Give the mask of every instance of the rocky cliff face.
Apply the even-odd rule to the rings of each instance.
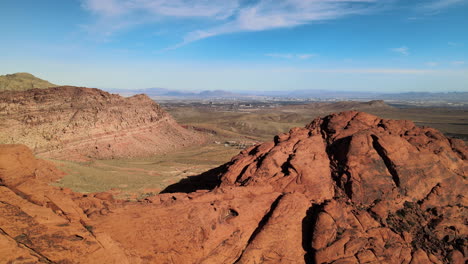
[[[34,177],[32,166],[26,178],[9,164],[25,164],[10,162],[0,163],[0,176],[5,194],[1,196],[0,236],[11,249],[7,260],[13,260],[23,253],[57,262],[61,261],[99,263],[105,260],[111,263],[258,263],[465,263],[468,254],[466,197],[467,157],[468,150],[462,141],[447,138],[434,129],[417,127],[410,121],[384,120],[368,114],[357,112],[346,112],[317,119],[304,128],[296,128],[267,142],[243,151],[226,165],[200,177],[199,181],[219,180],[218,186],[212,190],[200,190],[190,193],[165,193],[137,202],[113,201],[111,196],[106,194],[80,195],[48,186],[33,190],[29,182],[18,183],[16,179],[27,179],[41,182],[52,177],[41,176],[40,169]],[[19,146],[0,148],[0,160],[17,159]],[[83,239],[73,240],[74,233]],[[117,257],[104,260],[104,256]],[[177,184],[170,189],[177,191]],[[50,188],[46,193],[41,188]]]
[[[105,158],[112,158],[142,156],[160,153],[203,141],[203,137],[196,133],[187,130],[179,126],[160,106],[144,95],[138,95],[126,98],[96,89],[66,86],[40,90],[36,89],[20,92],[6,92],[0,93],[0,121],[2,125],[0,129],[0,142],[8,144],[24,144],[33,149],[35,153],[54,158],[78,158],[82,157]]]

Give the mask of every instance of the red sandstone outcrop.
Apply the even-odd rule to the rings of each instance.
[[[210,191],[200,190],[190,193],[166,193],[147,198],[139,202],[114,201],[108,194],[80,195],[43,184],[37,191],[28,188],[13,192],[19,182],[10,183],[14,178],[23,179],[23,174],[16,175],[9,162],[1,164],[0,177],[4,182],[0,189],[11,193],[8,197],[3,195],[0,204],[5,212],[0,213],[0,241],[13,253],[5,255],[11,260],[24,256],[60,261],[96,263],[121,263],[127,261],[133,263],[458,263],[465,263],[468,255],[466,198],[467,150],[464,142],[447,138],[434,129],[417,127],[410,121],[384,120],[368,114],[356,112],[346,112],[317,119],[304,128],[296,128],[272,141],[244,150],[228,164],[215,170],[216,174],[204,176],[219,177],[219,186]],[[68,225],[44,220],[38,228],[21,217],[35,220],[46,219],[68,219]],[[11,151],[0,148],[1,158],[14,156]],[[85,239],[77,241],[69,238],[75,234]],[[87,242],[96,242],[93,248],[83,246]],[[37,176],[37,181],[56,177]],[[28,197],[34,193],[39,197],[33,200]]]
[[[74,194],[70,191],[49,186],[47,182],[61,177],[62,173],[51,164],[45,161],[35,159],[31,151],[25,145],[0,145],[0,263],[134,263],[114,241],[106,234],[93,234],[91,225],[86,224],[89,220],[85,213],[86,209],[79,207],[79,202],[87,201],[103,207],[110,206],[96,198]]]
[[[145,95],[137,95],[127,98],[112,94],[96,89],[66,86],[46,89],[35,89],[19,92],[8,91],[0,93],[0,143],[7,144],[25,144],[42,156],[65,159],[78,159],[83,157],[102,158],[112,158],[142,156],[160,153],[203,142],[203,136],[199,133],[182,128],[174,119],[157,104]]]
[[[234,159],[223,176],[221,186],[255,186],[268,184],[279,192],[299,192],[305,194],[313,205],[314,216],[311,225],[309,249],[316,263],[361,263],[374,262],[397,263],[426,263],[417,259],[430,258],[432,263],[450,262],[453,256],[467,256],[467,243],[466,178],[468,174],[467,149],[462,141],[446,138],[438,130],[417,127],[410,121],[385,120],[369,114],[351,111],[316,119],[304,129],[297,128],[276,137],[274,142],[266,143],[244,151]]]

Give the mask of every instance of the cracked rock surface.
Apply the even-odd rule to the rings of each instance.
[[[213,190],[199,190],[189,193],[164,193],[136,202],[115,201],[106,194],[83,195],[41,184],[39,189],[28,188],[27,181],[43,182],[55,178],[50,176],[17,176],[8,164],[0,164],[1,186],[9,196],[0,204],[6,213],[0,214],[0,242],[11,248],[19,248],[11,259],[26,255],[35,260],[55,262],[65,259],[71,263],[83,261],[83,256],[73,252],[93,252],[87,263],[101,263],[107,252],[116,257],[105,263],[243,263],[465,263],[468,255],[467,239],[466,180],[468,167],[466,159],[468,151],[463,141],[448,138],[435,129],[417,127],[410,121],[385,120],[365,113],[350,111],[315,119],[304,128],[295,128],[271,141],[244,150],[210,176],[219,180],[219,184]],[[61,235],[68,237],[73,234],[79,235],[83,240],[63,242]],[[52,228],[20,228],[24,225],[36,226],[32,220]],[[18,146],[0,152],[9,157]],[[15,220],[18,214],[31,220]],[[54,221],[45,221],[43,214]],[[84,232],[91,225],[93,231]],[[82,246],[87,240],[90,246]],[[57,174],[51,169],[48,174]]]
[[[467,213],[466,206],[467,148],[461,140],[447,138],[436,129],[416,127],[411,121],[385,120],[366,113],[349,111],[316,119],[304,128],[296,128],[287,133],[277,136],[274,141],[244,151],[235,158],[222,177],[222,186],[270,186],[278,192],[304,194],[310,201],[313,214],[308,223],[311,229],[304,239],[307,244],[302,246],[307,252],[305,260],[316,263],[464,263],[467,255]],[[277,244],[282,248],[287,242]],[[259,254],[268,254],[266,250]]]

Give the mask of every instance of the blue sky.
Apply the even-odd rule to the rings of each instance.
[[[1,0],[0,5],[0,73],[29,72],[54,83],[103,88],[142,88],[157,87],[186,90],[221,89],[235,91],[300,90],[305,89],[401,92],[406,91],[468,91],[468,0],[203,0]]]

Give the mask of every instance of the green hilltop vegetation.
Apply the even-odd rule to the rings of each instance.
[[[23,91],[37,88],[42,89],[59,86],[49,82],[36,77],[29,73],[13,73],[15,74],[0,75],[0,91]]]

